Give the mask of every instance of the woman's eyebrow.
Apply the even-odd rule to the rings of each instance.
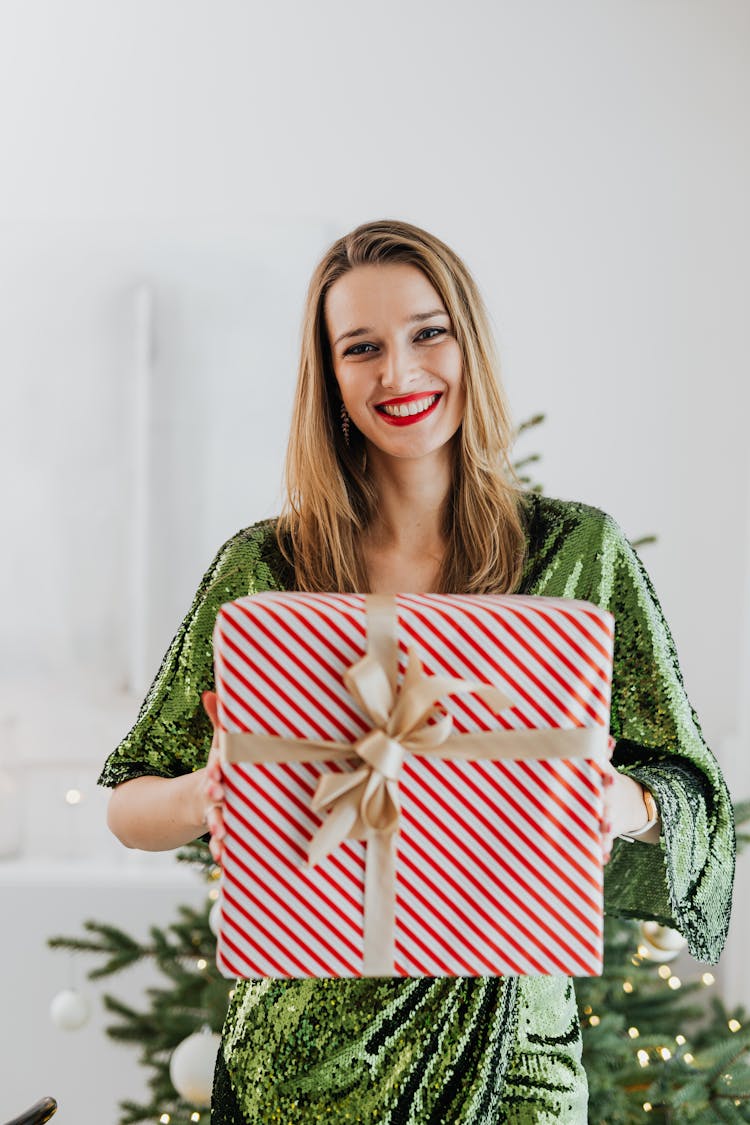
[[[445,309],[439,308],[427,312],[414,314],[404,323],[409,324],[420,322],[431,318],[435,316],[449,316]],[[376,330],[371,327],[360,327],[341,334],[334,342],[334,348],[341,340],[369,334]]]

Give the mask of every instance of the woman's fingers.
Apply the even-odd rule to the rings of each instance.
[[[203,706],[211,721],[214,730],[216,730],[219,724],[218,715],[217,696],[216,692],[206,691],[201,694],[201,699]]]
[[[201,695],[202,704],[213,726],[213,739],[204,774],[203,791],[207,806],[205,816],[205,821],[210,833],[209,849],[215,863],[221,865],[223,854],[223,840],[225,836],[223,813],[224,789],[222,785],[222,776],[220,754],[218,743],[219,720],[218,720],[217,697],[215,692],[206,691]]]
[[[207,762],[207,776],[213,781],[221,783],[222,779],[221,762],[220,753],[218,745],[214,744],[211,748]]]
[[[220,806],[211,806],[208,811],[206,819],[211,837],[209,844],[209,848],[214,862],[221,866],[224,848],[223,842],[226,832],[224,827],[223,816]]]
[[[218,839],[223,839],[226,834],[223,819],[223,814],[220,806],[211,806],[208,811],[206,819],[206,823],[212,836]]]
[[[600,827],[600,834],[603,864],[607,864],[610,858],[613,841],[612,809],[611,802],[612,788],[615,781],[615,770],[609,759],[602,767],[603,800]],[[610,736],[608,742],[608,757],[611,758],[616,741]]]

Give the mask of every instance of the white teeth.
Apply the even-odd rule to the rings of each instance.
[[[395,417],[401,417],[412,416],[423,412],[433,405],[439,396],[436,393],[426,398],[418,400],[408,404],[401,404],[383,405],[382,409],[388,414]]]

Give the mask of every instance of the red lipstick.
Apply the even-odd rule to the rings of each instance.
[[[440,403],[442,396],[442,392],[421,392],[376,404],[376,409],[380,417],[387,423],[394,426],[405,426],[417,423],[432,414]],[[426,409],[412,415],[396,416],[389,414],[382,408],[387,405],[400,405],[429,398],[432,394],[436,395],[435,401]]]

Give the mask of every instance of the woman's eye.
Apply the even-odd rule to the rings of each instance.
[[[355,355],[366,354],[357,349],[370,348],[373,346],[370,344],[365,343],[361,344],[355,345],[346,350],[344,354],[347,356],[350,355]]]
[[[415,338],[416,341],[426,340],[430,340],[446,333],[446,329],[438,326],[430,326],[420,331]],[[361,343],[350,347],[344,352],[344,356],[360,356],[368,353],[365,349],[375,350],[373,345],[369,343]]]

